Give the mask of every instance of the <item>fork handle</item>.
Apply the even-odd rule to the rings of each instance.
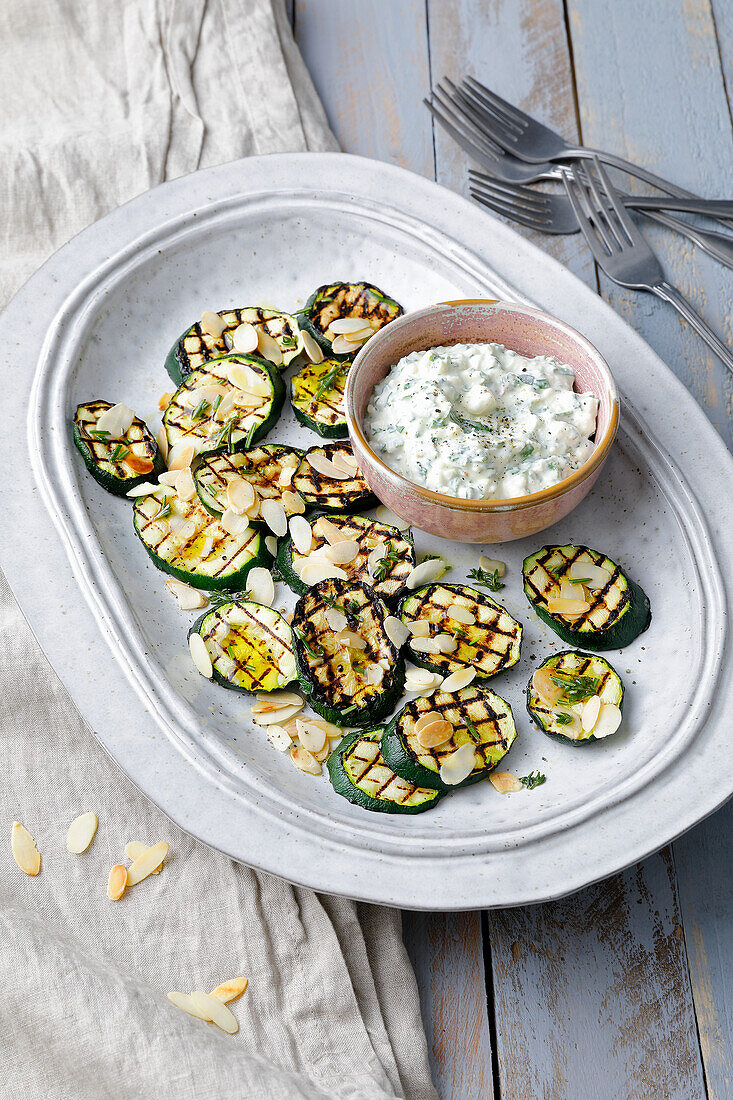
[[[726,367],[733,373],[733,353],[720,339],[694,309],[691,305],[675,287],[664,280],[650,288],[656,295],[672,305],[719,358]]]
[[[713,231],[702,230],[681,219],[658,212],[643,210],[642,212],[647,219],[660,223],[688,238],[700,248],[717,261],[729,268],[733,268],[733,237]]]

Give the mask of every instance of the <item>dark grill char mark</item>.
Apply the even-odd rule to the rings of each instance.
[[[424,790],[394,774],[387,766],[382,756],[378,743],[373,742],[369,739],[364,738],[357,741],[347,755],[349,761],[357,760],[364,765],[363,770],[354,769],[354,776],[347,774],[354,784],[358,786],[369,778],[369,773],[376,767],[386,768],[389,773],[389,778],[377,786],[374,794],[369,793],[369,797],[379,800],[393,783],[399,778],[399,797],[391,796],[387,799],[399,805],[405,805],[415,793]],[[370,756],[364,757],[359,755],[359,751],[368,751]],[[373,753],[368,750],[373,747]]]
[[[195,478],[198,483],[215,498],[220,491],[225,491],[230,480],[244,478],[251,482],[261,497],[279,498],[287,487],[279,485],[278,481],[281,471],[287,467],[284,459],[290,456],[299,457],[294,450],[285,446],[269,445],[265,447],[256,447],[244,453],[245,463],[241,466],[236,466],[228,453],[217,453],[204,458],[196,471]],[[297,462],[293,464],[295,469]]]
[[[512,649],[517,637],[518,623],[513,629],[504,630],[498,625],[502,616],[511,617],[507,611],[479,592],[463,585],[449,586],[435,584],[405,601],[403,617],[415,622],[421,619],[429,621],[431,626],[436,628],[435,633],[449,632],[448,626],[440,622],[434,622],[429,618],[428,609],[433,608],[437,611],[446,613],[459,595],[467,599],[478,608],[493,611],[493,617],[487,621],[477,617],[475,625],[463,627],[467,632],[478,628],[495,637],[507,639],[507,644],[503,649],[495,648],[490,642],[484,645],[476,644],[458,638],[459,645],[457,650],[448,654],[419,654],[432,664],[456,668],[481,666],[482,671],[490,671],[492,675],[502,670],[509,662],[516,663]],[[470,653],[465,657],[460,654],[461,647],[469,649]],[[490,670],[483,664],[493,657]],[[408,605],[417,600],[417,607],[408,609]],[[408,648],[412,639],[408,639]]]
[[[358,516],[343,517],[336,514],[324,517],[332,523],[360,545],[359,553],[353,561],[342,567],[352,579],[361,581],[371,587],[376,594],[383,598],[389,598],[402,588],[415,563],[414,547],[397,530],[373,520]],[[368,538],[389,540],[404,547],[404,559],[393,566],[384,581],[375,581],[368,573],[367,562],[373,548],[366,543]],[[313,550],[318,549],[327,543],[327,539],[318,533],[317,524],[319,516],[310,521],[313,535]]]
[[[259,633],[268,636],[272,640],[271,651],[266,657],[262,650],[257,650],[258,658],[264,669],[261,676],[256,676],[242,665],[236,657],[229,658],[236,664],[236,669],[232,676],[242,673],[252,684],[263,684],[270,668],[277,674],[278,670],[278,655],[276,651],[280,650],[280,655],[287,653],[293,654],[292,648],[267,625],[250,612],[243,604],[237,603],[237,607],[244,613]],[[220,609],[211,613],[212,625],[203,636],[205,642],[210,640],[215,648],[221,652],[225,653],[220,643],[216,640],[215,635],[219,622],[224,623],[230,631],[238,634],[242,626],[230,622],[227,616],[228,612]]]
[[[324,476],[312,468],[307,461],[307,454],[320,453],[331,461],[337,452],[353,455],[350,445],[341,441],[311,448],[305,454],[293,478],[293,485],[309,503],[316,507],[324,505],[330,497],[338,497],[346,506],[369,496],[372,492],[363,477],[358,474],[354,478],[335,479]]]
[[[621,569],[614,562],[610,580],[603,588],[590,593],[590,609],[575,619],[561,619],[571,629],[582,630],[585,623],[590,623],[589,629],[604,630],[609,628],[620,618],[630,601],[631,597],[628,586],[615,609],[606,608],[607,616],[602,627],[593,627],[590,621],[593,612],[604,606],[606,598],[619,578],[623,575]],[[584,554],[588,554],[597,565],[602,566],[605,561],[612,561],[603,555],[587,547],[581,546],[573,548],[574,553],[569,556],[563,553],[563,547],[550,548],[543,554],[537,556],[533,568],[540,566],[546,570],[547,565],[555,555],[559,554],[563,559],[562,576],[568,573],[571,566]],[[547,601],[546,592],[538,589],[531,574],[524,577],[525,585],[532,590],[537,600],[546,605]]]
[[[496,711],[488,700],[485,693],[475,689],[463,689],[464,695],[460,697],[439,692],[431,698],[418,698],[407,704],[400,719],[398,728],[410,750],[417,757],[430,757],[436,765],[435,770],[439,771],[441,763],[458,747],[453,738],[444,745],[429,749],[418,746],[417,751],[410,742],[414,725],[423,713],[436,712],[445,716],[450,712],[458,711],[461,717],[468,716],[482,734],[482,728],[489,721],[498,731],[502,720],[509,716],[509,711]],[[503,735],[491,741],[482,740],[482,744],[474,746],[480,755],[484,766],[490,763],[488,749],[498,747],[507,752],[509,745],[507,739]],[[479,704],[484,712],[484,717],[474,719],[471,714],[471,705]],[[411,733],[405,727],[406,719],[412,719]],[[445,701],[438,702],[442,694]],[[456,731],[461,727],[456,724]]]

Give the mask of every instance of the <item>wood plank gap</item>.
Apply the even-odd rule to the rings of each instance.
[[[583,145],[583,130],[579,104],[574,53],[567,0],[563,0],[563,17],[568,56],[572,92],[573,106],[579,143]]]
[[[699,1010],[696,1000],[690,965],[690,953],[684,919],[681,919],[680,929],[680,936],[683,946],[686,970],[698,1046],[703,1073],[703,1084],[705,1092],[705,1100],[711,1100],[711,1089],[708,1077],[708,1071],[698,1015]],[[675,847],[673,843],[669,847],[670,860],[678,901],[681,918],[683,918],[681,901],[677,873]]]
[[[731,87],[728,80],[726,64],[723,55],[721,40],[714,4],[710,5],[710,13],[715,35],[715,40],[722,81],[725,91],[728,104],[729,114],[733,123],[733,87]]]
[[[424,0],[425,6],[425,25],[426,31],[427,53],[428,86],[427,93],[428,97],[432,93],[433,81],[433,73],[431,44],[429,0]],[[433,163],[433,179],[437,180],[436,121],[431,113],[430,120],[432,139]],[[420,108],[427,110],[421,102]]]
[[[498,1060],[498,1040],[495,1007],[492,954],[488,915],[487,911],[481,911],[481,928],[483,945],[484,965],[484,974],[486,990],[487,1012],[488,1025],[491,1044],[491,1068],[496,1100],[502,1097],[502,1091]]]

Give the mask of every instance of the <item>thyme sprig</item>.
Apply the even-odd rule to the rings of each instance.
[[[330,389],[335,388],[334,384],[339,376],[348,373],[349,365],[351,364],[340,362],[329,370],[324,376],[315,391],[313,401],[316,402]]]
[[[309,643],[302,629],[298,626],[293,626],[292,629],[294,635],[301,643],[307,655],[317,661],[322,660],[325,655],[323,649],[315,644]]]
[[[392,541],[390,540],[387,545],[387,549],[384,556],[378,560],[377,565],[374,571],[374,580],[380,582],[385,580],[395,564],[403,560],[405,551],[400,552],[394,548]]]
[[[494,592],[501,590],[505,587],[504,583],[500,580],[498,569],[491,571],[480,567],[475,569],[470,570],[468,576],[475,584],[485,587]]]
[[[581,702],[597,693],[599,679],[590,676],[568,675],[552,675],[551,680],[562,689],[564,701],[571,705]]]
[[[533,789],[545,783],[547,776],[537,771],[533,771],[526,776],[518,777],[520,782],[528,789]]]

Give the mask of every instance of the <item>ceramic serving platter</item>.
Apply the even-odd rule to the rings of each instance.
[[[192,175],[147,193],[85,231],[53,257],[20,291],[0,321],[6,438],[26,442],[27,452],[0,487],[6,533],[0,556],[13,590],[43,648],[96,736],[129,777],[180,826],[233,858],[320,890],[404,907],[450,909],[515,905],[558,897],[649,854],[715,809],[733,793],[728,724],[733,694],[732,653],[725,622],[733,552],[733,463],[698,406],[644,342],[583,284],[504,225],[438,186],[395,168],[340,154],[300,154],[253,158]],[[170,344],[203,310],[267,303],[292,312],[318,284],[339,279],[372,280],[411,310],[444,299],[487,297],[534,302],[579,328],[605,354],[623,393],[622,426],[608,465],[594,490],[578,509],[545,535],[496,548],[464,547],[415,532],[418,551],[442,553],[453,566],[448,580],[463,580],[483,549],[509,565],[501,601],[526,627],[519,666],[490,683],[513,707],[520,734],[504,765],[518,776],[539,769],[548,781],[534,790],[502,797],[486,782],[450,795],[433,811],[414,817],[369,814],[335,795],[327,780],[299,773],[250,720],[250,698],[208,684],[193,668],[185,641],[192,614],[181,613],[133,533],[130,503],[108,495],[87,475],[70,441],[68,424],[77,402],[98,397],[125,401],[157,429],[157,397],[171,386],[162,366]],[[531,612],[521,590],[521,558],[543,542],[587,542],[621,563],[652,598],[653,625],[625,651],[607,654],[627,684],[623,729],[604,742],[574,748],[553,741],[529,724],[522,691],[535,663],[564,646]],[[318,441],[285,411],[268,440],[308,445]],[[277,605],[292,608],[293,596],[280,584]]]

